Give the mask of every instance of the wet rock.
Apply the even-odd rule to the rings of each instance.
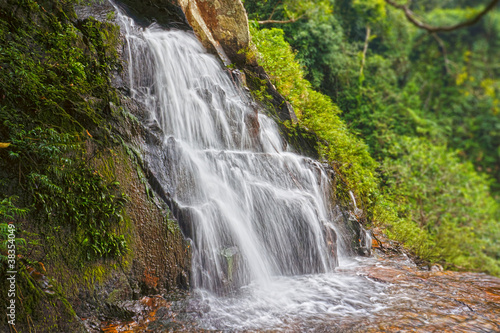
[[[169,311],[167,307],[160,307],[156,312],[156,318],[161,319],[163,319],[169,315]]]
[[[298,123],[298,119],[292,106],[288,101],[285,101],[284,105],[283,106],[283,111],[281,112],[288,114],[289,117],[293,125]]]
[[[383,305],[387,307],[369,321],[363,321],[364,331],[369,332],[387,331],[392,332],[407,330],[414,332],[496,332],[500,330],[498,322],[500,311],[500,279],[485,274],[444,271],[438,264],[432,271],[424,271],[414,264],[405,256],[400,254],[395,256],[381,258],[370,265],[357,269],[358,274],[364,274],[371,279],[379,282],[388,284],[387,291],[392,297]],[[391,318],[390,324],[383,318]]]
[[[238,248],[233,246],[233,247],[226,248],[221,251],[221,255],[224,257],[226,265],[225,270],[226,275],[227,279],[227,283],[232,283],[234,276],[234,274],[237,268],[238,260],[238,256],[239,252]]]
[[[38,283],[42,290],[44,292],[51,295],[55,294],[53,287],[48,278],[44,273],[46,273],[43,264],[39,263],[39,265],[43,273],[38,270],[34,267],[27,265],[26,268],[28,273],[34,281]]]
[[[254,112],[249,112],[245,114],[245,119],[244,117],[245,124],[248,130],[248,132],[252,140],[253,146],[257,144],[259,144],[259,140],[260,126],[258,119],[258,113],[256,108]]]
[[[198,299],[192,299],[183,306],[185,307],[180,310],[187,313],[192,313],[196,314],[201,315],[210,311],[210,306],[207,301]]]
[[[170,310],[171,304],[168,300],[160,296],[153,296],[151,297],[144,297],[136,301],[129,301],[121,302],[119,306],[123,311],[127,311],[130,315],[130,319],[119,319],[116,317],[112,320],[102,322],[100,326],[100,332],[111,332],[115,333],[120,332],[128,332],[132,331],[137,332],[144,332],[148,330],[151,330],[155,332],[169,331],[169,329],[174,327],[181,328],[182,325],[174,323],[176,325],[169,325],[174,320],[175,314]]]
[[[337,226],[342,230],[339,230],[340,234],[343,238],[344,244],[347,244],[347,249],[349,249],[349,255],[354,256],[359,255],[366,256],[370,255],[371,251],[371,247],[372,243],[370,234],[366,231],[356,215],[351,211],[346,211],[342,209],[338,208],[342,213],[345,221]]]
[[[107,20],[108,14],[114,9],[110,2],[106,1],[94,1],[91,6],[85,5],[79,5],[75,6],[75,11],[79,20],[84,20],[92,17],[100,21],[104,21]]]
[[[174,322],[170,320],[158,320],[153,322],[148,325],[147,329],[152,331],[155,332],[171,332],[180,330],[183,326],[181,324]]]
[[[443,271],[443,267],[442,266],[438,264],[435,264],[431,266],[430,271],[433,272],[441,272]]]
[[[229,72],[234,83],[237,88],[241,87],[245,87],[247,86],[246,77],[245,73],[237,69],[230,69]]]
[[[154,23],[156,23],[166,28],[173,28],[183,30],[189,30],[191,29],[182,10],[177,1],[165,0],[136,1],[132,0],[120,0],[116,2],[123,10],[139,24],[143,26],[148,26]]]
[[[360,228],[359,249],[359,254],[366,256],[370,256],[371,254],[372,239],[370,231],[366,230],[361,226]]]
[[[338,267],[338,249],[337,238],[337,234],[333,227],[333,226],[330,225],[325,223],[324,226],[324,231],[327,245],[334,259],[334,265]]]

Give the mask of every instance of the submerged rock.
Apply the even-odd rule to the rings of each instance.
[[[325,235],[326,239],[326,243],[330,251],[331,251],[335,266],[338,266],[338,251],[337,234],[332,225],[328,224],[324,224]]]
[[[225,259],[227,265],[226,270],[226,276],[229,284],[233,281],[233,275],[236,269],[237,263],[237,256],[239,253],[238,248],[233,246],[233,247],[226,248],[221,251],[221,254]]]

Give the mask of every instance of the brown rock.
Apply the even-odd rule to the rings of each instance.
[[[246,12],[241,0],[179,0],[179,3],[184,12],[189,23],[193,28],[198,37],[207,49],[218,54],[226,66],[233,63],[239,66],[247,64],[257,64],[252,52],[248,52],[250,49],[250,36]]]

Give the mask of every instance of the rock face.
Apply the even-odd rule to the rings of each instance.
[[[70,269],[61,269],[61,266],[47,268],[49,275],[60,284],[66,284],[65,296],[87,330],[91,332],[98,331],[103,318],[128,318],[135,313],[126,306],[128,301],[143,299],[144,295],[181,293],[189,288],[190,255],[189,244],[184,238],[178,224],[165,201],[154,187],[149,170],[144,162],[144,144],[152,135],[152,129],[144,125],[147,115],[144,107],[127,95],[129,91],[127,65],[111,79],[120,99],[119,106],[110,104],[110,109],[121,116],[111,125],[115,134],[122,139],[123,146],[113,147],[113,152],[100,154],[94,166],[98,171],[109,173],[109,177],[120,183],[121,190],[130,198],[124,212],[126,223],[122,232],[126,235],[130,250],[129,254],[118,264],[104,262],[94,267],[89,267],[88,274],[95,282],[85,285],[77,278],[71,277],[76,274]],[[79,20],[85,20],[90,16],[103,21],[114,8],[108,3],[96,3],[88,7],[80,7],[77,11]],[[89,154],[97,154],[93,146],[86,147]],[[179,14],[182,18],[182,11],[177,12],[169,6],[169,12]],[[125,51],[118,49],[124,63]]]
[[[131,17],[133,17],[137,24],[144,26],[148,26],[155,22],[165,28],[173,28],[183,30],[189,30],[191,29],[181,8],[178,4],[178,0],[150,0],[146,1],[126,0],[120,0],[115,3],[121,8]],[[92,8],[96,8],[96,4],[93,4]],[[104,5],[109,7],[106,1]]]
[[[117,3],[140,24],[147,26],[155,22],[167,28],[174,28],[185,30],[192,28],[206,49],[210,52],[218,55],[226,66],[232,63],[241,68],[246,65],[257,65],[253,52],[247,52],[250,48],[250,36],[246,11],[241,0],[157,0],[142,2],[130,0],[122,0]]]
[[[246,12],[241,0],[178,0],[185,14],[188,21],[204,45],[209,50],[215,50],[224,63],[227,65],[233,62],[238,66],[244,65],[248,62],[255,63],[255,58],[247,58],[250,42],[250,37]]]

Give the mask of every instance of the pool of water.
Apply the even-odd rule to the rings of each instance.
[[[349,262],[344,262],[334,273],[276,278],[266,282],[253,283],[240,289],[232,295],[224,297],[216,296],[206,291],[196,290],[188,302],[188,311],[199,327],[208,330],[243,331],[330,332],[424,331],[455,332],[500,332],[500,279],[483,274],[421,270],[402,254],[388,258],[356,258]]]
[[[159,295],[145,298],[128,305],[140,310],[134,320],[128,322],[110,321],[101,323],[101,332],[161,332],[178,331],[199,332],[212,331],[235,332],[475,332],[500,332],[500,279],[484,274],[420,269],[403,254],[377,255],[371,258],[355,258],[348,262],[342,262],[334,273],[283,277],[277,277],[266,282],[255,282],[240,288],[232,294],[223,297],[214,295],[207,291],[197,290],[181,300],[173,300]]]

